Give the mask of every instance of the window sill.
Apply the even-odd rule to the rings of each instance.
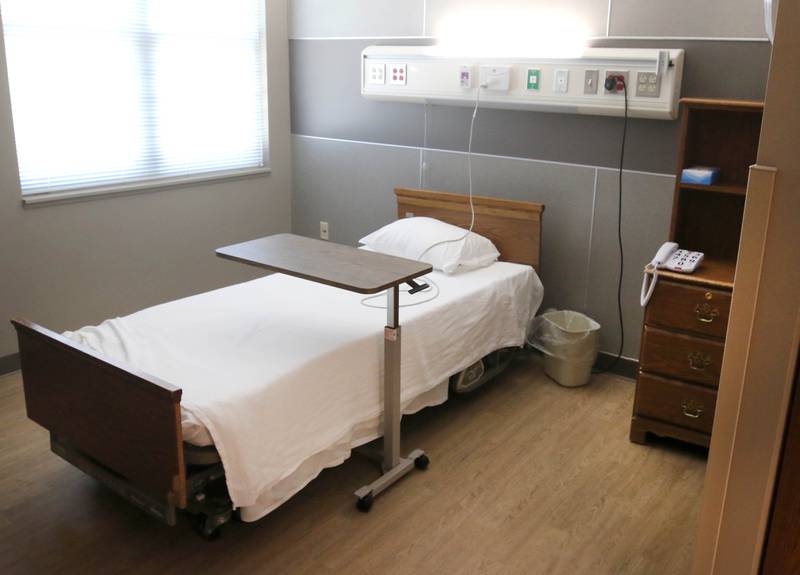
[[[223,181],[262,175],[271,173],[271,167],[264,167],[245,170],[193,176],[185,176],[99,187],[39,193],[22,196],[22,203],[26,206],[34,206],[52,203],[61,203],[113,196],[119,194],[126,194],[148,192],[200,183],[215,183]]]

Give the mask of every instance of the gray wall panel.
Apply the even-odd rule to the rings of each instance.
[[[293,232],[319,238],[319,221],[329,222],[330,239],[335,242],[353,245],[366,234],[394,220],[396,215],[393,189],[399,186],[414,187],[418,185],[420,152],[416,149],[327,140],[295,136],[293,140],[294,176],[293,213]]]
[[[763,0],[612,0],[610,35],[643,36],[744,37],[765,37]]]
[[[682,97],[735,98],[733,99],[764,99],[766,83],[771,54],[771,45],[767,42],[688,40],[660,40],[620,39],[595,39],[591,45],[598,47],[639,48],[681,48],[686,51],[682,89]]]
[[[608,352],[616,349],[616,197],[614,172],[599,169],[597,194],[586,178],[595,168],[617,168],[622,118],[480,109],[473,150],[483,155],[475,158],[476,193],[539,200],[547,204],[542,274],[546,285],[546,305],[584,310],[603,323],[602,348]],[[379,40],[290,41],[292,72],[292,128],[294,133],[338,139],[425,147],[424,186],[466,192],[465,157],[460,151],[466,150],[471,110],[467,107],[369,102],[360,97],[359,52],[369,44],[430,44],[431,39],[403,40],[383,38]],[[771,52],[768,42],[713,40],[722,37],[762,37],[761,0],[711,0],[707,2],[640,0],[611,0],[611,38],[597,37],[589,42],[598,47],[683,48],[686,52],[682,97],[763,99]],[[294,203],[294,228],[316,236],[320,219],[329,219],[333,236],[352,243],[364,232],[393,216],[391,195],[374,198],[369,190],[377,186],[387,190],[403,181],[415,182],[413,150],[354,151],[341,142],[328,143],[338,159],[345,149],[361,160],[373,157],[379,169],[328,158],[321,152],[329,146],[296,141],[295,177],[303,182]],[[637,358],[642,314],[637,304],[641,268],[667,236],[674,178],[657,175],[675,173],[678,123],[673,121],[630,120],[625,169],[648,173],[626,173],[624,229],[627,267],[624,284],[626,355]],[[590,34],[606,35],[608,0],[426,0],[425,34],[439,35],[446,20],[456,12],[476,10],[551,10],[586,23]],[[320,0],[295,0],[295,33],[310,35],[381,37],[389,34],[387,26],[402,25],[405,36],[414,25],[384,21],[384,15],[371,9],[378,4],[349,2],[330,9]],[[346,182],[336,183],[334,193],[322,174],[345,170],[356,184],[349,190]],[[371,208],[357,218],[337,202],[338,197],[353,205],[365,200]],[[627,39],[620,36],[673,36],[680,39]],[[403,157],[400,170],[386,158]]]
[[[616,212],[617,206],[617,171],[509,158],[477,155],[473,157],[474,194],[540,202],[545,205],[543,236],[543,259],[540,274],[545,286],[545,302],[542,306],[583,311],[603,324],[600,349],[616,353],[618,342],[616,302],[617,268]],[[415,149],[294,136],[293,141],[295,195],[293,205],[293,230],[316,238],[320,220],[329,221],[332,241],[355,245],[360,237],[395,218],[393,188],[397,186],[417,186],[419,151]],[[623,181],[623,232],[626,268],[623,286],[623,309],[626,333],[625,356],[638,357],[642,313],[638,300],[642,269],[668,235],[674,177],[626,172]],[[466,193],[468,189],[466,154],[427,150],[423,154],[424,165],[423,186],[430,189]],[[595,171],[597,175],[597,190],[595,195]]]
[[[623,121],[617,118],[491,109],[486,108],[478,111],[473,139],[473,152],[586,165],[616,167],[619,162],[619,143],[622,135]],[[625,163],[627,169],[665,173],[674,172],[676,159],[677,122],[633,119],[629,121],[628,142],[634,144],[628,147]],[[427,140],[430,148],[466,151],[472,110],[466,108],[434,105],[429,106]]]
[[[421,145],[423,139],[424,119],[422,106],[417,104],[403,104],[376,102],[363,99],[360,94],[360,51],[374,42],[359,40],[313,41],[291,41],[290,46],[290,60],[292,101],[291,116],[293,133],[363,141],[369,141],[403,145]]]
[[[671,177],[625,172],[623,179],[623,241],[625,261],[622,296],[625,331],[624,356],[638,358],[643,314],[639,301],[643,265],[651,260],[657,249],[668,237],[675,179]],[[599,170],[594,216],[591,258],[588,275],[587,313],[605,327],[601,332],[601,350],[617,353],[619,342],[616,293],[618,273],[617,210],[618,202],[618,172],[611,170]]]
[[[423,35],[424,9],[424,0],[291,0],[290,25],[290,38],[305,37],[398,36],[419,36]]]
[[[425,112],[424,105],[376,102],[363,99],[360,94],[359,53],[372,42],[366,40],[341,41],[291,41],[292,95],[292,128],[295,133],[352,140],[420,146],[449,150],[466,150],[470,111],[468,107],[428,105],[427,138],[423,136]],[[487,109],[480,110],[474,145],[475,152],[615,168],[618,162],[616,142],[623,126],[620,118]],[[606,40],[596,40],[595,45],[613,47],[684,47],[687,51],[683,96],[761,99],[763,95],[770,54],[770,44],[756,42],[658,41]],[[626,169],[672,174],[676,164],[677,122],[650,120],[631,120],[629,126],[629,145]]]
[[[489,156],[473,156],[473,184],[474,194],[538,202],[545,204],[542,247],[543,253],[540,275],[545,286],[544,307],[552,306],[558,308],[581,309],[584,303],[587,278],[587,267],[592,211],[592,203],[595,169]],[[425,152],[424,187],[437,190],[468,193],[466,154],[442,152]]]

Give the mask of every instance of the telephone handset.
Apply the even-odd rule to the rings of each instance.
[[[648,284],[648,273],[644,272],[640,301],[642,307],[645,307],[651,298],[657,282],[659,269],[666,269],[682,273],[693,273],[703,260],[704,254],[700,252],[693,252],[679,249],[677,243],[673,242],[666,242],[660,248],[648,266],[652,271],[652,281]]]

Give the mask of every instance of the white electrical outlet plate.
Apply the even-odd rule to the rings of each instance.
[[[465,66],[461,66],[459,76],[459,81],[461,88],[466,89],[472,89],[472,76],[473,74],[471,66]]]
[[[640,72],[637,73],[636,97],[658,98],[660,94],[660,76],[655,72]]]
[[[553,91],[556,93],[567,93],[569,86],[569,69],[556,69],[554,75],[554,86]]]
[[[392,85],[407,85],[407,64],[390,64],[388,72],[388,83]]]
[[[328,222],[322,221],[320,221],[320,239],[327,240],[329,239],[329,229]]]
[[[598,94],[599,76],[599,70],[595,69],[585,70],[584,77],[584,95]]]
[[[385,64],[379,63],[380,64],[371,63],[368,67],[367,72],[366,83],[374,85],[385,85]]]
[[[485,65],[480,67],[480,80],[481,86],[485,86],[485,90],[496,91],[509,91],[510,87],[511,71],[511,66],[495,66]]]

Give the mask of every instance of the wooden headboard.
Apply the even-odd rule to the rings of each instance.
[[[475,220],[473,231],[491,240],[501,253],[500,260],[530,265],[538,271],[540,263],[541,225],[544,205],[532,202],[508,200],[473,195],[473,203],[475,210]],[[471,216],[469,196],[461,194],[416,189],[396,188],[395,193],[397,200],[398,218],[417,216],[432,217],[463,228],[469,228]]]

